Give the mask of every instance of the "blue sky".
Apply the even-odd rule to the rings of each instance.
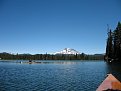
[[[103,53],[105,52],[106,41],[107,35],[107,25],[108,23],[111,29],[115,29],[116,26],[118,21],[121,21],[121,0],[0,0],[0,52],[22,53],[29,53],[33,54],[40,53],[53,53],[61,50],[65,48],[72,48],[77,50],[88,54]]]

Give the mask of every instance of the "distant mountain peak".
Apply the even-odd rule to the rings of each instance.
[[[64,48],[62,51],[54,53],[57,54],[71,54],[75,55],[76,54],[80,54],[80,52],[79,52],[74,49],[68,48]]]

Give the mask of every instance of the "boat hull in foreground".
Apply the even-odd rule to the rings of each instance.
[[[112,74],[108,74],[107,78],[105,79],[97,89],[96,91],[121,91],[121,82],[116,79]]]

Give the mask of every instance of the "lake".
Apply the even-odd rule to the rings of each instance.
[[[115,65],[117,66],[112,65],[109,65],[102,60],[98,61],[75,61],[77,60],[71,61],[53,61],[49,60],[45,61],[38,61],[42,63],[35,64],[21,63],[20,64],[20,60],[12,61],[8,60],[4,61],[5,60],[0,60],[0,91],[95,91],[97,88],[105,78],[108,73],[111,73],[121,81],[121,66]]]

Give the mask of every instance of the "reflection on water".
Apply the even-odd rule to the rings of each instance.
[[[111,65],[107,64],[107,69],[108,73],[110,73],[114,75],[117,79],[121,81],[121,64],[109,64]]]
[[[26,64],[76,64],[81,61],[74,60],[76,61],[72,60],[74,61],[69,61],[67,60],[68,61],[59,60],[61,61],[57,60],[56,61],[50,60],[45,60],[47,61],[43,60],[34,60],[31,62],[28,61],[30,60],[13,60],[15,61],[11,60],[0,60],[0,62],[4,63],[8,62],[6,63],[10,62],[8,63],[13,63]]]
[[[77,64],[79,62],[77,61],[78,62],[74,61],[76,62],[72,61],[31,61],[33,62],[25,61],[16,61],[16,63],[25,64]]]
[[[110,65],[110,66],[105,63],[106,62],[100,61],[97,62],[95,61],[56,61],[34,61],[39,63],[28,64],[29,61],[23,61],[20,63],[21,61],[19,60],[15,61],[0,61],[0,91],[95,91],[100,84],[105,78],[107,73],[111,73],[119,79],[121,79],[121,67],[119,66]]]

